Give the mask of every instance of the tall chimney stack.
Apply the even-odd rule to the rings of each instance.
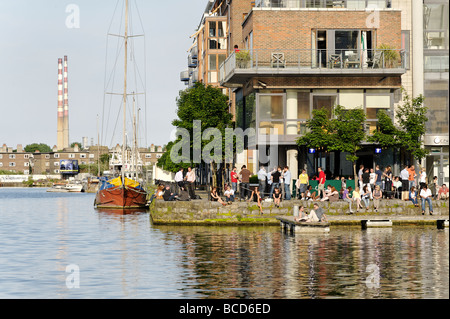
[[[57,127],[57,146],[58,150],[62,150],[64,147],[64,118],[63,95],[63,75],[62,70],[63,66],[61,57],[58,60],[58,104]]]
[[[70,146],[69,137],[69,118],[68,97],[68,63],[67,56],[64,56],[64,128],[63,126],[64,138],[63,143],[65,148],[67,148]]]

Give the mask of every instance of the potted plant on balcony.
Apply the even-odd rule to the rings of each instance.
[[[250,52],[247,50],[241,50],[237,52],[236,53],[236,64],[237,68],[249,68],[250,66],[250,58],[251,60]]]
[[[399,63],[400,56],[398,50],[393,49],[392,47],[386,44],[381,44],[377,49],[382,51],[382,59],[384,59],[384,67],[386,68],[390,68],[397,67]]]

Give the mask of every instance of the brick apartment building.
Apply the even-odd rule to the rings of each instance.
[[[57,151],[56,145],[51,152],[45,153],[36,152],[34,153],[25,152],[20,144],[14,149],[3,144],[0,150],[0,170],[21,174],[60,174],[61,162],[67,160],[78,161],[78,165],[94,165],[98,163],[98,159],[104,154],[114,154],[114,148],[110,149],[105,146],[91,146],[85,149],[79,149],[77,145],[73,148],[67,148],[62,151]],[[139,151],[142,165],[153,169],[159,159],[163,153],[163,148],[152,144],[150,148],[141,148]]]
[[[348,108],[363,107],[367,117],[366,128],[368,132],[374,130],[377,124],[376,115],[379,110],[386,110],[394,117],[396,106],[402,101],[401,86],[405,87],[410,96],[424,95],[429,109],[430,121],[425,143],[435,154],[424,161],[430,176],[440,174],[440,182],[448,182],[448,115],[441,112],[448,111],[448,1],[376,0],[344,0],[340,1],[322,0],[210,0],[207,6],[197,33],[202,34],[209,18],[226,22],[227,58],[219,67],[219,85],[229,89],[230,109],[234,116],[238,127],[256,129],[256,139],[247,146],[247,150],[238,156],[238,161],[247,164],[253,172],[257,171],[260,159],[269,150],[257,147],[275,135],[279,145],[277,154],[268,154],[272,163],[290,166],[295,176],[299,169],[306,167],[309,173],[315,172],[318,166],[326,167],[333,175],[352,175],[351,165],[341,153],[309,154],[306,148],[298,148],[294,141],[305,132],[305,124],[314,109],[325,107],[330,111],[337,103]],[[359,153],[359,163],[368,167],[394,165],[394,173],[398,173],[401,165],[406,159],[397,150],[384,150],[380,156],[374,153],[376,145],[366,144]],[[198,50],[197,67],[205,64],[206,55]],[[199,80],[209,83],[203,75]],[[235,44],[239,47],[239,52],[234,51]]]

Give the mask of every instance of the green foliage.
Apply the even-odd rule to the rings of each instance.
[[[25,152],[34,153],[38,150],[41,153],[47,153],[52,152],[52,149],[47,144],[39,143],[41,144],[35,143],[25,146],[24,150]]]
[[[402,104],[397,107],[395,118],[396,118],[399,127],[395,126],[390,116],[386,112],[382,111],[377,113],[378,125],[377,130],[375,130],[369,138],[368,141],[379,144],[383,148],[397,147],[402,148],[410,153],[415,159],[419,161],[427,156],[428,152],[424,147],[422,139],[426,132],[427,112],[427,108],[423,105],[424,99],[422,95],[416,98],[411,99],[404,89],[402,89],[404,96]]]
[[[355,163],[358,159],[356,153],[360,148],[361,143],[365,140],[366,136],[364,128],[366,117],[364,110],[360,108],[346,110],[343,106],[337,105],[334,110],[334,119],[331,120],[331,125],[333,134],[331,136],[331,143],[329,147],[329,151],[337,151],[349,153],[346,158],[348,160]]]
[[[368,137],[368,141],[379,145],[383,148],[400,147],[401,143],[400,137],[401,133],[399,129],[395,126],[389,114],[386,111],[382,110],[377,113],[377,118],[378,122],[377,125],[377,129],[373,131],[371,136]]]
[[[384,62],[386,67],[396,67],[400,58],[399,51],[396,50],[392,47],[386,44],[379,44],[378,49],[382,50]]]
[[[82,149],[82,144],[79,142],[74,142],[69,146],[72,148],[73,148],[76,146],[74,145],[78,145],[79,149]]]
[[[426,124],[428,120],[427,115],[428,108],[423,105],[424,101],[424,97],[421,95],[415,98],[411,99],[404,89],[402,89],[404,95],[403,104],[398,106],[396,114],[396,118],[400,127],[400,131],[399,135],[402,147],[406,150],[409,151],[414,158],[419,161],[427,156],[429,152],[424,148],[423,137],[426,132]]]
[[[309,148],[322,149],[326,151],[331,143],[331,134],[330,136],[331,127],[330,114],[327,113],[326,109],[322,108],[323,109],[317,109],[312,111],[312,118],[306,122],[306,126],[308,129],[308,133],[298,138],[296,142],[300,146],[306,146]]]
[[[192,166],[194,151],[194,141],[201,144],[195,146],[200,147],[200,151],[208,152],[214,160],[222,159],[224,155],[225,145],[225,129],[232,127],[232,116],[228,110],[228,97],[222,93],[221,89],[198,82],[192,87],[180,92],[177,101],[177,118],[171,124],[177,128],[185,129],[189,134],[189,142],[190,158],[183,158],[182,163],[173,163],[170,155],[174,146],[183,139],[179,136],[175,141],[167,143],[166,151],[158,161],[158,166],[168,171],[174,172],[178,171],[180,167],[186,168]],[[207,139],[203,140],[203,133],[209,128],[215,128],[221,133],[222,140],[216,141],[212,135]],[[222,154],[215,154],[211,144],[222,146]],[[194,129],[194,121],[201,121],[201,125],[198,129]]]

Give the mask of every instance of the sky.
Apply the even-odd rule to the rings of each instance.
[[[14,148],[19,144],[44,143],[53,147],[57,141],[57,95],[58,59],[68,55],[68,81],[70,142],[81,142],[83,136],[97,144],[98,135],[102,136],[102,144],[110,146],[115,145],[111,132],[116,126],[116,116],[108,107],[115,103],[107,101],[114,96],[103,94],[109,90],[108,84],[116,56],[115,46],[119,38],[106,35],[110,33],[119,33],[120,17],[123,0],[70,0],[19,0],[9,1],[1,0],[0,8],[0,145],[6,144]],[[208,0],[176,0],[166,1],[144,0],[130,0],[135,34],[144,32],[146,39],[135,37],[136,64],[139,63],[141,78],[146,80],[136,82],[145,83],[146,101],[141,97],[137,108],[145,109],[147,114],[140,115],[141,122],[146,119],[146,134],[141,124],[140,146],[168,144],[173,128],[171,123],[176,117],[176,99],[180,90],[187,88],[180,80],[180,72],[187,69],[187,51],[192,45],[191,36],[197,28]],[[120,90],[117,86],[120,82],[123,92],[123,74],[115,74],[115,91]],[[134,10],[135,4],[139,9],[140,20]],[[134,69],[134,64],[130,60],[128,69]],[[117,67],[123,69],[119,62]],[[121,130],[116,135],[121,136]]]

